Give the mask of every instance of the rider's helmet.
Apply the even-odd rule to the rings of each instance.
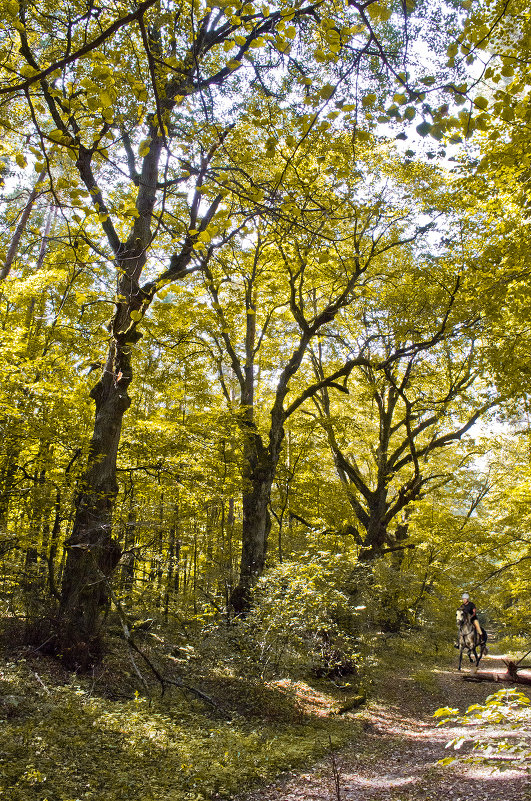
[[[462,594],[462,600],[466,602],[468,602],[470,597],[469,594],[470,593],[464,592]]]

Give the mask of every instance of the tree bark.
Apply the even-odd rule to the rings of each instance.
[[[507,666],[507,670],[501,673],[484,671],[471,674],[463,675],[462,680],[469,681],[482,682],[482,681],[515,683],[527,685],[531,685],[531,676],[525,676],[518,673],[518,668],[515,662],[503,660]]]
[[[242,525],[242,550],[239,581],[231,595],[230,603],[236,614],[242,614],[249,609],[250,592],[256,581],[263,572],[265,565],[269,533],[271,528],[271,521],[268,509],[273,481],[277,464],[263,445],[259,436],[255,434],[252,438],[256,440],[253,448],[247,443],[245,459],[244,489],[242,499],[243,520]]]
[[[280,381],[277,390],[277,398],[272,410],[268,447],[264,445],[261,437],[254,427],[254,423],[249,422],[244,452],[244,490],[242,499],[243,513],[242,536],[242,551],[239,580],[231,595],[230,604],[236,614],[244,614],[250,607],[250,591],[264,570],[271,523],[269,508],[271,492],[278,464],[285,433],[283,425],[285,420],[284,400],[287,393],[287,381]]]
[[[116,479],[116,466],[123,416],[130,404],[127,388],[131,379],[130,348],[113,343],[103,375],[90,394],[96,403],[95,425],[89,453],[88,466],[82,479],[75,503],[76,513],[72,535],[66,543],[67,554],[63,576],[59,616],[59,649],[66,665],[84,670],[101,657],[100,629],[102,612],[108,601],[107,582],[120,558],[120,549],[117,541],[112,536],[112,510],[118,487]]]

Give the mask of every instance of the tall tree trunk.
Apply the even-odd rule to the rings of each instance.
[[[6,528],[8,523],[9,505],[17,468],[18,459],[24,438],[19,433],[8,437],[6,452],[7,458],[0,480],[0,528]],[[39,176],[36,185],[30,194],[28,201],[19,221],[16,231],[7,254],[5,263],[0,271],[0,280],[5,279],[9,273],[17,254],[20,241],[26,227],[38,193],[36,187],[44,178],[46,173],[44,170]],[[35,270],[39,271],[42,267],[47,250],[48,241],[57,209],[51,204],[48,211],[45,227],[42,235],[39,253]],[[31,323],[36,300],[34,296],[30,301],[26,315],[25,326],[28,343],[27,348],[27,356],[33,359],[33,351],[36,337],[31,336]],[[40,316],[44,317],[44,308]]]
[[[168,622],[170,604],[175,595],[179,593],[179,562],[180,552],[179,529],[179,503],[177,499],[174,506],[173,519],[169,529],[168,558],[168,564],[164,597],[163,611],[165,621]]]
[[[0,477],[0,528],[5,530],[8,526],[9,510],[16,475],[18,458],[20,451],[20,438],[17,437],[7,438],[6,449],[6,461]]]
[[[92,152],[80,145],[77,165],[79,172],[99,211],[106,219],[101,223],[114,254],[118,279],[116,309],[110,325],[111,343],[102,377],[91,393],[96,405],[95,421],[87,468],[82,478],[75,505],[76,509],[73,533],[66,545],[68,552],[64,570],[60,604],[58,641],[64,661],[83,669],[98,659],[101,652],[100,632],[101,614],[109,599],[108,581],[120,558],[120,548],[111,531],[113,506],[118,491],[116,467],[123,417],[131,402],[127,392],[132,379],[131,346],[142,337],[136,326],[151,303],[162,281],[185,277],[194,254],[194,242],[190,235],[186,235],[180,253],[172,255],[169,268],[156,280],[139,285],[152,237],[151,223],[157,195],[158,167],[163,145],[163,135],[158,128],[158,120],[151,118],[149,153],[144,157],[136,202],[137,215],[126,243],[121,242],[111,220],[101,192],[95,181],[91,166]],[[219,194],[200,220],[198,214],[201,195],[198,188],[190,212],[191,224],[202,231],[209,225],[222,199]]]
[[[116,466],[123,416],[130,404],[127,388],[131,379],[129,346],[120,348],[113,342],[103,376],[90,393],[96,404],[95,425],[89,453],[88,467],[82,478],[75,502],[76,512],[72,535],[66,543],[67,554],[63,575],[59,616],[59,647],[65,664],[84,670],[101,657],[100,627],[102,611],[109,600],[108,581],[120,558],[120,545],[112,536],[112,511],[118,488],[116,477]]]
[[[251,432],[247,438],[244,453],[244,488],[242,500],[243,513],[242,534],[242,550],[239,580],[231,595],[230,604],[236,614],[244,614],[250,607],[250,591],[264,570],[271,523],[269,508],[272,488],[279,459],[284,433],[280,416],[277,420],[273,413],[271,426],[269,447],[265,447],[258,432]]]
[[[136,514],[136,502],[134,489],[131,489],[127,519],[125,524],[124,545],[124,549],[125,556],[122,560],[121,574],[120,579],[121,590],[125,593],[126,597],[130,601],[132,597],[136,565],[136,556],[135,552],[137,519]]]
[[[264,569],[271,522],[268,508],[274,472],[268,463],[254,466],[249,482],[250,486],[248,490],[244,492],[242,500],[243,510],[242,541],[242,550],[239,581],[232,593],[230,603],[236,613],[240,614],[247,610],[249,605],[249,592]]]
[[[116,309],[110,325],[111,341],[102,377],[90,393],[95,403],[95,421],[86,470],[81,480],[75,503],[75,517],[72,535],[66,543],[67,555],[63,575],[58,624],[58,643],[63,660],[70,666],[85,669],[99,659],[101,652],[101,617],[109,599],[108,581],[120,558],[120,546],[112,536],[112,516],[114,503],[118,490],[116,467],[123,417],[131,402],[127,391],[132,379],[131,346],[141,337],[131,316],[133,312],[142,314],[143,304],[149,305],[154,295],[153,287],[148,294],[139,285],[151,236],[151,221],[155,202],[159,160],[163,144],[161,136],[152,121],[150,152],[144,159],[136,204],[138,214],[126,242],[121,242],[109,217],[101,224],[115,255],[118,280]],[[90,151],[80,145],[77,166],[81,177],[101,213],[105,214],[108,209],[92,172]],[[184,264],[190,256],[188,251],[181,255]]]
[[[384,483],[380,483],[372,493],[368,503],[368,522],[362,548],[359,555],[359,561],[370,561],[380,555],[386,544],[388,536],[385,515],[388,507],[387,500],[387,489]]]
[[[228,500],[227,519],[227,532],[226,545],[225,568],[225,604],[228,609],[230,605],[230,599],[233,589],[235,565],[233,551],[233,545],[235,521],[235,500],[232,495]]]
[[[21,239],[25,231],[36,200],[40,191],[39,186],[45,178],[47,173],[45,168],[40,173],[34,186],[31,191],[26,204],[22,212],[7,253],[5,261],[0,270],[0,280],[4,280],[9,274],[17,255]]]
[[[59,599],[59,595],[55,575],[55,562],[58,544],[61,528],[61,492],[58,487],[56,491],[54,511],[54,521],[49,540],[49,547],[47,556],[48,576],[48,589],[52,597]]]

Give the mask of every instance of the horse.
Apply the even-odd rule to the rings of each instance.
[[[461,670],[463,651],[467,652],[470,662],[475,662],[476,670],[486,650],[486,636],[480,637],[474,624],[471,619],[471,615],[459,608],[456,613],[456,617],[458,628],[459,663],[458,670]],[[477,650],[478,646],[480,649],[479,656]]]

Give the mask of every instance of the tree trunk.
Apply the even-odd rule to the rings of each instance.
[[[496,682],[505,682],[531,685],[531,677],[519,674],[518,664],[511,661],[503,660],[507,667],[507,671],[502,673],[496,672],[490,672],[484,671],[462,676],[462,680],[479,682],[483,681]]]
[[[54,511],[54,521],[49,540],[49,547],[47,556],[48,578],[48,587],[50,595],[58,600],[60,596],[58,590],[55,575],[55,561],[61,528],[61,491],[57,488],[56,493]]]
[[[248,610],[250,600],[249,596],[252,588],[264,570],[269,533],[271,528],[271,521],[268,509],[274,471],[266,468],[257,470],[252,478],[251,487],[243,495],[242,553],[241,557],[239,581],[232,593],[230,603],[236,614],[242,614]]]
[[[231,595],[230,604],[235,613],[241,615],[248,611],[250,603],[250,591],[264,570],[271,522],[268,506],[270,501],[272,487],[279,459],[284,433],[281,423],[273,419],[270,434],[270,447],[265,448],[258,432],[250,432],[246,441],[244,455],[245,472],[244,477],[244,489],[242,499],[243,514],[242,531],[242,550],[239,580]]]
[[[179,505],[176,501],[174,508],[172,524],[169,529],[168,562],[163,608],[164,616],[164,620],[168,623],[170,604],[174,597],[179,591],[179,557],[180,553],[179,530]]]
[[[130,602],[132,598],[134,584],[136,565],[136,553],[135,555],[137,521],[136,516],[136,501],[133,488],[130,495],[129,506],[125,525],[124,546],[125,557],[122,560],[120,583],[121,589],[128,601]]]
[[[31,191],[26,204],[22,212],[7,253],[5,261],[0,270],[0,280],[4,280],[9,274],[12,266],[16,258],[21,239],[25,231],[32,211],[40,191],[39,187],[46,176],[47,172],[44,168],[40,173],[34,186]]]
[[[7,439],[6,455],[6,461],[0,479],[0,528],[3,530],[8,528],[9,511],[17,468],[18,457],[20,452],[21,442],[19,438],[13,437],[13,440]],[[6,443],[4,439],[4,447]]]
[[[131,379],[129,349],[112,345],[102,378],[90,393],[96,404],[95,426],[89,453],[88,467],[82,479],[75,503],[76,513],[72,535],[66,543],[67,555],[63,576],[59,616],[58,644],[64,663],[77,669],[86,669],[101,657],[101,615],[109,600],[108,581],[120,558],[120,549],[117,541],[112,537],[112,516],[113,504],[118,491],[116,476],[116,463],[123,416],[130,404],[127,387]]]
[[[359,556],[359,561],[370,561],[378,557],[382,552],[387,541],[387,528],[384,521],[385,514],[387,510],[387,491],[385,486],[376,488],[368,505],[369,509],[368,524],[366,530],[366,535],[363,539],[363,544]]]

